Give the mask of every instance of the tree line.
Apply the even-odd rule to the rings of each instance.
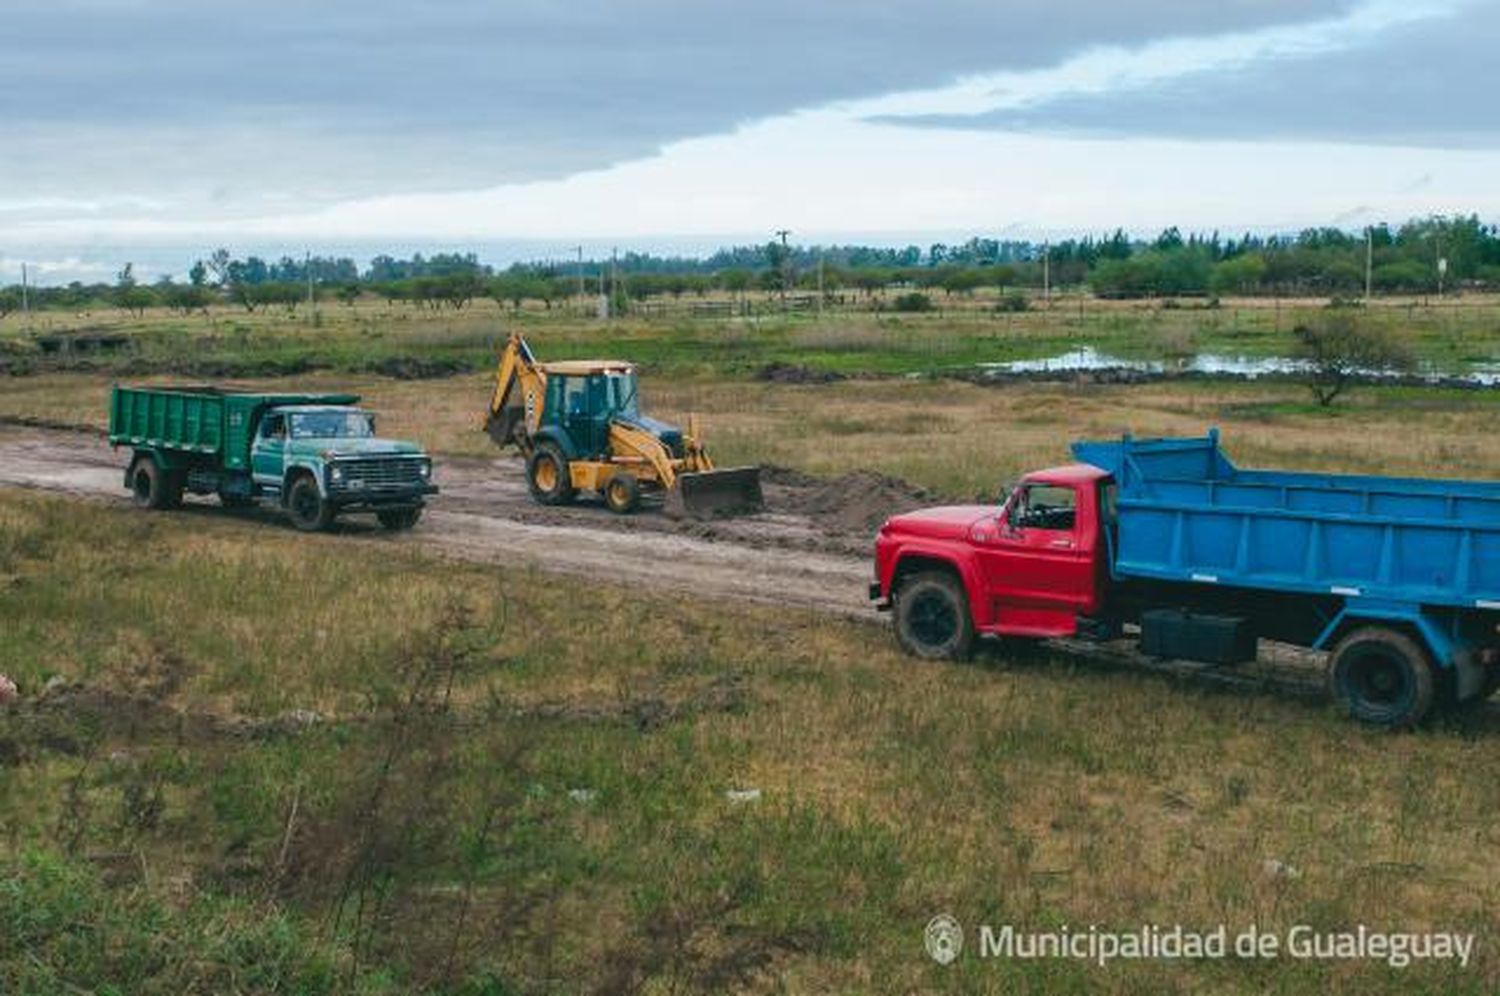
[[[975,237],[963,243],[896,247],[789,245],[778,242],[723,248],[701,259],[630,252],[609,260],[524,262],[498,271],[469,253],[374,257],[363,269],[351,257],[237,257],[222,247],[194,263],[182,281],[166,278],[142,285],[127,263],[112,282],[27,289],[31,308],[81,310],[108,304],[138,313],[157,305],[188,313],[229,301],[251,312],[276,305],[293,310],[303,301],[330,297],[350,303],[367,294],[422,307],[460,309],[483,298],[518,308],[527,300],[547,305],[579,294],[612,294],[621,304],[650,298],[821,290],[876,297],[895,287],[967,296],[983,288],[1020,292],[1041,287],[1086,288],[1102,298],[1253,295],[1349,297],[1364,293],[1427,293],[1459,288],[1500,289],[1500,229],[1471,215],[1414,219],[1394,228],[1383,223],[1355,232],[1326,226],[1288,235],[1226,237],[1167,228],[1152,240],[1133,239],[1121,231],[1048,243]],[[21,287],[0,288],[0,318],[22,307]]]

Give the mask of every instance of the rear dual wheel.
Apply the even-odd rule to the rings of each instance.
[[[1372,724],[1393,727],[1408,727],[1419,723],[1432,708],[1435,698],[1434,667],[1425,649],[1409,635],[1387,627],[1367,626],[1352,631],[1338,643],[1331,655],[1328,674],[1331,695],[1351,717]]]
[[[165,510],[181,506],[184,482],[180,473],[162,469],[150,456],[142,456],[134,462],[130,475],[132,501],[139,507],[155,510]]]

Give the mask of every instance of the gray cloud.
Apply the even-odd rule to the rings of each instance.
[[[565,175],[652,153],[664,143],[821,102],[941,84],[964,74],[1050,65],[1091,44],[1137,44],[1164,36],[1219,33],[1328,16],[1348,8],[1350,0],[1147,0],[1126,4],[1113,0],[950,0],[883,6],[852,2],[671,0],[483,3],[446,0],[318,3],[284,0],[228,5],[179,0],[54,0],[7,11],[0,61],[0,221],[7,217],[6,202],[48,198],[110,199],[129,194],[228,215],[307,206],[338,197],[462,188]],[[110,208],[113,215],[161,211],[144,204]]]
[[[1145,88],[1098,94],[1069,94],[1023,106],[970,116],[934,115],[901,119],[903,123],[1089,136],[1322,141],[1453,149],[1500,147],[1500,118],[1494,114],[1492,96],[1500,75],[1496,52],[1500,39],[1500,5],[1488,4],[1387,30],[1361,46],[1342,51],[1268,59],[1235,69],[1194,73]]]

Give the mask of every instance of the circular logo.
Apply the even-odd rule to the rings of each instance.
[[[963,945],[963,933],[960,925],[955,918],[946,914],[939,914],[931,919],[926,926],[924,933],[924,945],[927,952],[934,961],[942,965],[950,964],[958,957]]]

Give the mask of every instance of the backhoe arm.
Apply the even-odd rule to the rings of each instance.
[[[497,445],[504,446],[513,441],[524,453],[530,453],[532,435],[540,419],[546,379],[524,339],[518,333],[510,333],[496,369],[495,381],[483,428]]]

